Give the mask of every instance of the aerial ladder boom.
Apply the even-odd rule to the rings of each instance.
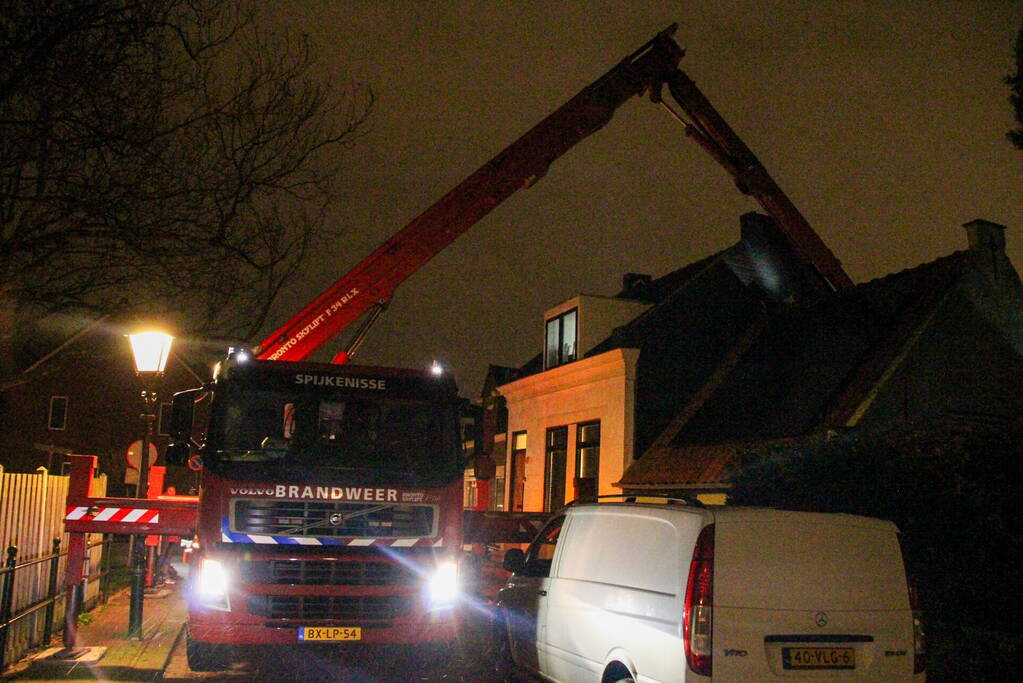
[[[753,155],[678,66],[684,52],[671,37],[677,26],[672,24],[498,154],[394,235],[253,350],[258,359],[301,361],[365,315],[367,319],[346,348],[335,356],[334,362],[345,362],[361,341],[366,330],[392,298],[396,288],[424,264],[520,188],[527,187],[544,175],[551,163],[587,137],[604,127],[624,102],[648,91],[657,102],[664,83],[692,121],[684,121],[687,131],[732,174],[741,190],[757,198],[797,249],[837,290],[851,284],[838,262]]]
[[[485,164],[388,240],[282,327],[271,334],[253,351],[261,359],[298,361],[303,359],[369,311],[386,305],[399,285],[426,262],[520,188],[527,187],[545,174],[549,165],[579,142],[604,126],[619,106],[629,99],[663,83],[682,57],[682,50],[663,33],[657,36],[579,93]]]
[[[685,73],[676,68],[666,80],[670,94],[690,119],[682,118],[662,100],[661,102],[685,127],[686,134],[691,137],[728,171],[740,191],[755,198],[774,220],[796,252],[812,265],[834,290],[845,289],[853,284],[838,260],[787,196],[775,182],[763,165]],[[652,96],[655,101],[660,100],[659,92],[655,91]]]

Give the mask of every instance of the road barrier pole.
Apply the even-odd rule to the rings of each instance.
[[[109,578],[111,560],[110,556],[112,552],[113,543],[111,534],[104,534],[103,538],[103,542],[101,547],[102,551],[100,567],[100,581],[99,588],[101,604],[106,604],[109,598],[109,592],[110,576]]]
[[[65,626],[63,640],[65,649],[70,651],[75,648],[77,640],[77,618],[81,607],[82,599],[83,565],[85,554],[85,534],[72,532],[69,537],[67,564],[65,615]]]

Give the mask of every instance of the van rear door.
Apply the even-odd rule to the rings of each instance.
[[[719,513],[715,516],[715,549],[713,587],[713,678],[721,680],[762,680],[773,677],[798,679],[824,677],[829,680],[876,681],[913,680],[913,627],[905,575],[896,530],[891,523],[861,517],[759,510],[756,514],[735,510],[733,514]]]

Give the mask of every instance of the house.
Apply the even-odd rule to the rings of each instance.
[[[41,466],[60,474],[67,454],[97,455],[99,471],[109,476],[108,493],[115,496],[133,494],[137,478],[127,465],[127,452],[130,445],[144,437],[142,382],[136,375],[129,343],[124,337],[126,329],[104,318],[85,324],[27,364],[23,369],[0,385],[0,463],[7,472],[31,472]],[[166,445],[170,399],[175,391],[198,386],[204,381],[205,370],[195,368],[183,360],[178,342],[178,351],[172,350],[164,375],[150,388],[157,392],[158,402],[154,409],[153,442],[161,455]],[[183,494],[196,484],[194,473],[175,468],[167,477]]]
[[[481,391],[481,398],[473,413],[481,423],[480,435],[481,443],[480,453],[486,456],[494,466],[492,476],[485,478],[476,476],[476,466],[467,467],[464,477],[464,495],[463,504],[466,509],[505,510],[506,501],[505,492],[508,473],[504,455],[507,449],[507,412],[504,400],[497,391],[497,387],[510,381],[517,376],[519,369],[491,364],[488,368]],[[512,493],[513,502],[517,497]]]
[[[1004,227],[980,219],[967,224],[968,248],[914,268],[835,292],[812,267],[795,254],[769,218],[752,212],[741,218],[741,240],[725,250],[662,277],[628,276],[616,297],[577,296],[544,312],[544,352],[518,370],[517,378],[496,388],[507,409],[507,446],[497,459],[508,474],[502,491],[493,493],[510,510],[554,510],[571,498],[616,493],[692,494],[720,502],[728,491],[727,465],[746,449],[844,430],[927,417],[998,425],[1023,414],[1019,385],[1023,375],[1023,286],[1005,254]]]

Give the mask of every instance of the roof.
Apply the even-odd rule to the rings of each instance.
[[[750,447],[807,438],[854,425],[953,292],[961,293],[980,317],[992,323],[993,343],[1020,361],[1011,371],[1023,375],[1023,285],[996,238],[1005,230],[996,225],[967,226],[971,247],[911,268],[836,292],[796,254],[769,218],[752,212],[741,218],[742,239],[728,248],[655,279],[630,273],[619,297],[643,300],[653,305],[582,354],[589,357],[618,348],[638,348],[635,447],[640,455],[618,483],[633,489],[723,487],[729,460]],[[519,378],[543,371],[540,354],[519,369]]]
[[[862,284],[851,293],[854,299],[850,305],[867,305],[886,333],[876,339],[869,353],[860,362],[831,400],[824,421],[828,424],[841,424],[847,422],[855,410],[903,350],[906,342],[925,324],[958,279],[968,256],[967,252],[959,251],[926,264]]]
[[[956,253],[810,302],[772,307],[756,337],[712,385],[708,378],[703,395],[693,394],[660,439],[627,470],[619,485],[629,489],[724,487],[728,464],[750,447],[784,442],[819,433],[846,420],[903,351],[908,340],[923,326],[959,279],[969,252]]]
[[[632,465],[615,485],[627,489],[648,489],[704,487],[726,488],[725,475],[731,462],[741,452],[738,444],[717,444],[705,446],[668,446],[649,453]]]
[[[778,439],[769,441],[724,443],[703,445],[666,446],[649,452],[627,469],[621,480],[613,485],[632,490],[670,490],[674,489],[715,490],[725,489],[730,486],[727,476],[737,463],[741,456],[753,450],[772,446],[781,447],[791,446],[799,441],[795,439]]]

